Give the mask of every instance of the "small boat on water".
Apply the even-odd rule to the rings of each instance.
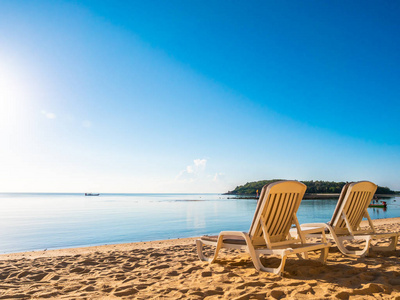
[[[369,204],[368,208],[369,207],[378,208],[387,208],[387,204],[386,201],[382,201],[382,203],[373,203]]]
[[[386,208],[387,206],[388,205],[380,204],[371,204],[367,207],[380,208]]]
[[[97,193],[85,193],[85,196],[98,196],[101,194]]]

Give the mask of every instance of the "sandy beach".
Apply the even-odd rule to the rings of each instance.
[[[0,255],[0,299],[38,299],[42,298],[53,299],[209,299],[390,299],[400,299],[400,281],[399,244],[395,252],[371,252],[367,258],[352,258],[343,256],[334,245],[331,249],[326,266],[315,260],[300,260],[295,257],[289,257],[282,277],[275,275],[256,271],[247,255],[236,251],[224,252],[217,263],[209,264],[198,260],[195,248],[195,238],[181,239],[79,248],[6,254]],[[400,218],[374,220],[378,232],[393,231],[400,232]],[[277,259],[269,258],[266,263],[272,264],[277,263]],[[316,258],[317,254],[310,254],[311,258]]]

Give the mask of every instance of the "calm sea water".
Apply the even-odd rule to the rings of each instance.
[[[6,253],[26,251],[134,242],[199,236],[205,234],[217,234],[223,230],[232,230],[247,231],[250,226],[256,205],[256,200],[228,199],[233,197],[217,194],[103,194],[97,197],[86,197],[82,194],[0,194],[0,253]],[[336,205],[336,200],[303,200],[298,212],[299,223],[312,222],[328,222]],[[388,210],[368,208],[372,219],[396,217],[400,217],[400,197],[394,197],[386,200],[388,204]]]

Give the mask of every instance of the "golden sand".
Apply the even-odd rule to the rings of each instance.
[[[367,258],[352,258],[343,256],[335,246],[331,247],[326,266],[315,260],[301,260],[296,257],[289,257],[282,277],[275,275],[256,271],[248,255],[233,251],[222,253],[217,263],[211,264],[200,261],[196,254],[194,238],[81,248],[30,252],[0,255],[0,299],[43,299],[122,299],[304,299],[400,299],[400,277],[399,244],[395,252],[371,252]],[[400,232],[400,218],[374,220],[379,231],[393,231]],[[276,259],[270,258],[265,262],[272,265],[277,263]],[[310,254],[311,258],[317,258],[316,254]]]

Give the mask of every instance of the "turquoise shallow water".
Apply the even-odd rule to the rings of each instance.
[[[82,194],[0,194],[0,253],[6,253],[26,251],[133,242],[199,236],[205,234],[216,234],[223,230],[234,230],[247,231],[250,225],[256,205],[256,200],[228,199],[228,196],[217,194],[103,194],[97,197],[86,197]],[[336,200],[303,200],[298,212],[299,223],[312,222],[325,222],[329,220],[336,204]],[[382,209],[369,209],[372,219],[396,217],[400,217],[400,197],[387,199],[388,207],[386,211]]]

